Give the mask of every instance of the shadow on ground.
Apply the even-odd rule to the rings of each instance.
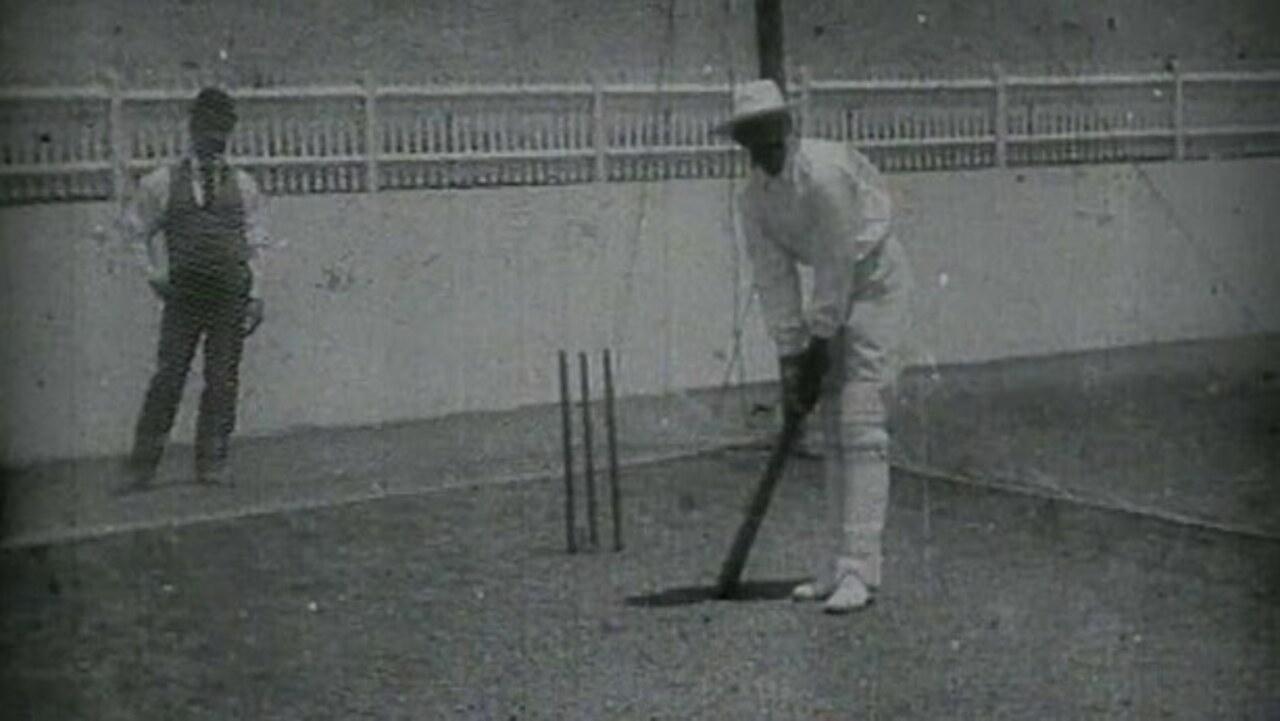
[[[709,602],[710,589],[768,452],[755,445],[629,468],[623,473],[625,552],[564,554],[563,488],[542,459],[526,460],[527,482],[451,484],[555,438],[528,434],[544,417],[467,419],[461,426],[419,424],[262,441],[247,483],[212,493],[182,483],[128,500],[154,526],[63,543],[35,543],[0,551],[0,693],[7,717],[38,720],[293,718],[473,719],[1002,718],[1071,719],[1274,719],[1280,696],[1280,541],[1256,533],[1223,532],[1212,523],[1271,528],[1277,517],[1277,478],[1275,340],[1170,347],[942,372],[935,389],[907,384],[897,420],[900,443],[946,472],[918,474],[896,465],[886,534],[884,582],[868,611],[836,620],[785,598],[796,578],[809,574],[824,542],[812,520],[821,515],[821,464],[797,459],[780,485],[743,577],[747,602]],[[76,483],[95,483],[93,462],[64,477],[27,475],[12,486],[7,510],[40,511],[42,520],[74,527],[99,499],[75,494]],[[174,524],[175,512],[219,504],[232,513]],[[986,477],[1020,482],[1028,492],[1012,493],[981,485]],[[430,458],[439,449],[463,450],[477,444],[471,460]],[[1163,512],[1203,515],[1175,522],[1140,512],[1143,503]],[[406,491],[401,496],[342,494],[368,487]],[[281,497],[318,502],[287,507],[252,504]],[[316,470],[337,459],[347,464],[334,476]],[[635,423],[662,424],[661,406]],[[42,496],[41,477],[62,490]]]
[[[629,606],[638,607],[661,608],[709,603],[755,602],[774,601],[788,599],[792,590],[807,578],[795,578],[790,580],[752,581],[743,583],[729,596],[721,597],[718,587],[713,585],[676,587],[650,594],[628,597],[625,602]]]
[[[794,581],[809,572],[823,542],[809,522],[821,502],[820,463],[797,463],[780,486],[744,574],[747,602],[709,602],[709,591],[766,453],[731,451],[632,469],[625,474],[627,549],[621,553],[565,554],[560,486],[552,481],[481,487],[150,531],[0,553],[0,694],[13,718],[62,720],[279,718],[334,719],[649,719],[822,718],[1267,719],[1280,680],[1280,544],[1035,498],[894,473],[884,579],[875,607],[849,617],[829,618],[817,606],[784,600]]]

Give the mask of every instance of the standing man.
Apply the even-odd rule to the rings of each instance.
[[[749,152],[752,170],[739,199],[739,218],[766,324],[780,356],[784,412],[802,419],[818,406],[818,424],[822,432],[829,546],[819,560],[814,580],[793,590],[795,600],[823,600],[828,613],[845,613],[867,605],[881,580],[881,536],[887,510],[889,489],[887,395],[897,373],[892,359],[912,282],[906,259],[892,228],[890,197],[882,176],[865,156],[844,143],[800,139],[794,132],[791,112],[774,80],[748,82],[735,91],[733,116],[722,129]],[[815,279],[806,318],[797,265],[812,267]]]
[[[237,120],[233,99],[219,88],[204,88],[196,95],[188,116],[192,152],[175,163],[142,177],[138,191],[126,208],[121,224],[126,238],[137,247],[150,286],[163,305],[156,370],[149,384],[137,426],[129,467],[135,487],[151,484],[175,418],[195,349],[203,337],[204,382],[196,431],[196,478],[201,483],[226,483],[229,439],[235,425],[239,369],[244,340],[256,327],[263,315],[261,254],[269,243],[261,222],[262,197],[250,175],[227,164],[226,145]]]

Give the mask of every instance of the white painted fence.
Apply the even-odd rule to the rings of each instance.
[[[230,146],[237,163],[251,169],[268,192],[281,194],[371,192],[385,189],[454,188],[727,177],[744,172],[744,156],[710,130],[729,113],[730,88],[723,85],[568,84],[415,86],[379,85],[370,79],[359,85],[232,90],[240,105],[241,122]],[[806,135],[853,142],[888,172],[1028,165],[1280,155],[1280,71],[1123,74],[1079,76],[1010,76],[997,69],[988,77],[946,80],[812,80],[803,72],[793,85]],[[128,90],[114,86],[0,89],[0,204],[120,198],[132,178],[180,153],[187,143],[185,113],[191,90]]]

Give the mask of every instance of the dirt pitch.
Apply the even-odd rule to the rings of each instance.
[[[1056,502],[896,474],[888,529],[886,586],[871,610],[837,619],[781,598],[816,545],[809,517],[817,504],[819,463],[798,461],[780,491],[748,568],[752,600],[685,604],[710,582],[764,454],[744,449],[633,469],[626,474],[628,548],[620,554],[565,555],[559,484],[553,481],[464,489],[296,513],[211,523],[3,553],[3,661],[0,690],[12,719],[766,719],[1276,719],[1280,713],[1280,543],[1247,539]]]
[[[815,553],[820,463],[796,459],[782,484],[747,569],[747,600],[708,602],[709,587],[766,457],[760,443],[625,468],[625,551],[566,555],[554,408],[242,441],[234,464],[243,481],[233,489],[200,489],[181,482],[185,456],[171,457],[164,485],[138,497],[115,497],[110,462],[93,460],[23,470],[0,482],[8,501],[0,514],[0,692],[6,719],[1216,719],[1280,720],[1280,446],[1279,337],[1146,347],[910,375],[898,410],[885,587],[869,611],[839,619],[784,599]],[[733,409],[769,428],[772,416],[753,412],[776,393],[764,387],[746,395],[624,403],[623,456],[633,461],[757,434]]]

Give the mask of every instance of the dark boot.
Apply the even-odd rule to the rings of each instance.
[[[163,452],[165,443],[163,439],[158,440],[154,439],[139,438],[125,464],[126,471],[129,479],[125,490],[143,490],[151,487],[154,483],[157,471]]]
[[[229,443],[227,438],[219,438],[198,443],[196,454],[196,478],[198,483],[210,485],[232,485],[232,480],[229,473],[227,460],[229,453]]]

